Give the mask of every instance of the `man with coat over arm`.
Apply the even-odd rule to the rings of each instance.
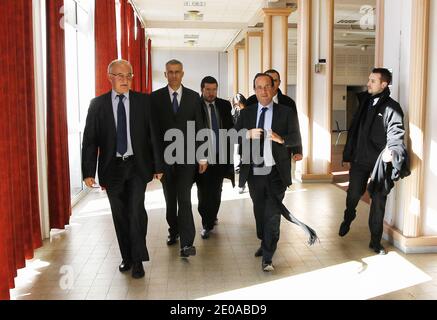
[[[389,85],[392,80],[392,75],[389,70],[382,68],[374,68],[367,84],[368,90],[358,95],[360,104],[349,129],[346,143],[343,154],[343,162],[350,162],[349,178],[350,178],[346,201],[346,209],[344,213],[344,219],[340,226],[339,234],[342,238],[349,232],[351,223],[356,218],[356,207],[361,197],[366,190],[367,182],[373,171],[378,159],[391,166],[393,159],[393,150],[405,150],[403,141],[405,133],[403,119],[403,112],[399,104],[390,97]],[[379,254],[387,254],[381,243],[383,231],[383,225],[387,193],[380,190],[371,193],[372,199],[368,222],[371,235],[369,248]]]

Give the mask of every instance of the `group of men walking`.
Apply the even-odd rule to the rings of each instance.
[[[280,92],[280,74],[274,70],[257,74],[253,82],[255,94],[247,100],[247,107],[242,110],[236,120],[232,115],[230,102],[217,97],[218,81],[209,75],[200,83],[201,95],[181,84],[184,75],[183,64],[177,60],[167,61],[165,74],[168,85],[148,95],[131,91],[133,72],[131,64],[124,60],[115,60],[108,67],[108,78],[112,85],[111,91],[92,100],[88,113],[83,139],[82,170],[85,184],[90,187],[96,183],[95,174],[98,166],[99,184],[106,189],[122,258],[119,268],[121,272],[132,270],[132,278],[144,277],[143,261],[149,260],[146,242],[147,226],[147,213],[144,206],[144,196],[147,184],[154,178],[162,182],[166,205],[166,218],[168,225],[167,245],[180,244],[180,257],[185,258],[197,255],[194,244],[195,230],[191,199],[191,187],[196,181],[198,192],[198,208],[202,221],[201,238],[208,239],[216,224],[220,206],[223,181],[226,177],[234,181],[233,148],[232,139],[219,133],[233,129],[245,133],[238,141],[241,158],[239,186],[243,187],[247,182],[253,204],[257,236],[261,243],[254,256],[262,257],[262,271],[274,271],[272,260],[279,240],[280,221],[285,209],[282,203],[287,187],[291,184],[291,163],[302,159],[302,143],[296,106],[293,100]],[[404,143],[403,115],[400,106],[389,97],[388,86],[392,76],[387,69],[374,69],[369,79],[368,92],[362,95],[360,108],[349,132],[343,160],[351,163],[350,186],[347,196],[347,208],[339,232],[340,236],[346,235],[355,216],[355,209],[379,155],[383,153],[383,163],[392,163],[393,151]],[[385,253],[381,243],[383,217],[387,190],[375,189],[370,215],[371,247],[377,253]],[[208,133],[209,149],[194,162],[189,159],[202,148],[200,141],[196,141],[194,150],[189,148],[192,129],[196,134],[205,129]],[[171,132],[181,132],[177,148]],[[252,152],[256,145],[260,155]]]

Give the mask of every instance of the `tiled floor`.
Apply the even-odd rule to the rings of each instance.
[[[437,299],[437,254],[403,254],[384,241],[384,245],[391,253],[386,256],[376,256],[368,248],[369,234],[367,226],[368,205],[362,201],[358,206],[359,217],[354,221],[350,234],[341,239],[337,234],[345,199],[345,192],[330,184],[295,184],[287,193],[284,201],[296,216],[314,228],[322,241],[311,248],[306,245],[306,237],[301,229],[283,220],[281,226],[281,237],[274,259],[275,271],[271,273],[261,272],[261,260],[252,256],[260,243],[256,239],[252,205],[248,193],[240,194],[227,182],[224,187],[223,201],[219,215],[219,224],[209,240],[202,240],[200,236],[200,219],[197,211],[196,188],[193,187],[193,209],[197,230],[196,238],[197,256],[184,260],[179,257],[178,246],[167,247],[165,243],[167,232],[165,216],[165,204],[160,184],[155,182],[149,185],[146,200],[149,222],[147,241],[151,260],[144,264],[146,274],[143,279],[133,280],[129,273],[123,274],[117,270],[120,257],[107,199],[104,192],[96,190],[75,207],[70,226],[67,231],[60,232],[45,242],[25,269],[18,271],[17,288],[11,291],[12,299],[193,299],[202,298],[231,299],[235,298],[284,299]]]

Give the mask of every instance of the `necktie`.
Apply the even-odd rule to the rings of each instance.
[[[214,140],[216,149],[216,154],[220,153],[219,152],[219,127],[217,117],[215,112],[215,108],[214,104],[210,103],[209,106],[211,113],[211,128],[213,131],[215,136]]]
[[[263,160],[264,154],[264,145],[265,133],[263,133],[260,138],[260,157],[262,158],[257,161],[254,161],[259,164],[254,164],[254,167],[263,167],[264,165],[264,158]],[[265,115],[265,114],[268,109],[267,107],[263,107],[261,111],[261,114],[258,121],[257,128],[263,129],[264,131]]]
[[[178,94],[179,93],[175,92],[173,94],[173,99],[172,104],[174,113],[177,113],[179,107],[177,98]]]
[[[267,107],[263,107],[261,111],[261,114],[258,123],[257,128],[263,129],[264,131],[265,115],[265,114],[268,109]],[[260,139],[260,153],[261,157],[263,157],[265,133],[263,133]]]
[[[123,95],[118,95],[119,101],[117,111],[117,131],[116,129],[117,137],[117,152],[122,156],[126,153],[127,149],[127,129],[126,112],[123,100],[126,97]]]

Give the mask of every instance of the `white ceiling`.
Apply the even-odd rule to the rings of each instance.
[[[133,1],[139,10],[146,24],[147,35],[152,39],[154,48],[201,48],[207,50],[224,50],[226,47],[241,30],[247,27],[250,21],[263,6],[264,0],[205,0],[197,1],[175,0],[135,0]],[[184,14],[189,10],[199,10],[203,16],[202,21],[184,21]],[[186,35],[198,35],[198,39],[195,44],[187,42]],[[185,6],[186,3],[201,3],[206,4],[203,6]]]
[[[145,23],[147,34],[151,39],[155,48],[196,49],[220,51],[224,50],[235,37],[239,34],[240,30],[245,30],[250,26],[262,21],[261,8],[266,6],[267,1],[263,0],[202,0],[198,1],[178,0],[130,0],[135,4]],[[349,30],[342,29],[335,32],[336,45],[345,45],[349,43],[357,43],[361,41],[365,44],[371,45],[372,40],[366,38],[374,38],[374,30],[360,30],[359,25],[364,13],[360,13],[360,8],[365,5],[376,7],[376,0],[335,0],[335,21],[344,20],[356,20],[353,30],[350,24],[340,25],[339,28],[348,28]],[[203,16],[202,21],[184,21],[184,15],[189,10],[198,10]],[[294,12],[289,19],[289,23],[297,23],[298,12]],[[198,37],[194,43],[186,37]],[[190,3],[198,6],[185,6]]]

